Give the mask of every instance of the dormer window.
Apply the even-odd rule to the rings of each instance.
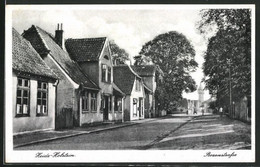
[[[109,60],[109,57],[106,55],[103,57],[108,60]]]

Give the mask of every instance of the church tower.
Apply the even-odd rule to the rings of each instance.
[[[204,100],[204,91],[202,87],[201,82],[200,85],[198,89],[199,100],[198,98],[199,101],[200,106]]]

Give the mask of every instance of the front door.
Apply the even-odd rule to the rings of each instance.
[[[103,119],[104,121],[108,120],[108,110],[109,106],[108,108],[109,102],[109,96],[104,96],[104,102],[103,115]]]
[[[139,117],[142,117],[143,115],[143,98],[139,98]]]

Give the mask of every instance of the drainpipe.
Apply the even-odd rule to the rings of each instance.
[[[54,116],[55,114],[54,123],[54,129],[56,129],[56,115],[58,110],[57,105],[58,107],[57,102],[58,88],[59,80],[57,79],[55,83],[53,85],[55,88],[55,112]]]

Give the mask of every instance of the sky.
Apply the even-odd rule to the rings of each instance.
[[[118,7],[114,8],[108,7],[98,8],[86,6],[78,8],[58,6],[60,7],[42,7],[28,6],[25,8],[19,8],[12,11],[12,25],[20,34],[33,25],[37,25],[53,35],[59,22],[63,24],[64,35],[65,39],[70,38],[106,37],[115,41],[118,45],[120,47],[126,50],[132,58],[138,54],[144,44],[160,34],[170,31],[176,31],[186,36],[193,46],[196,52],[195,60],[198,62],[199,66],[196,72],[192,73],[191,74],[199,87],[202,77],[203,78],[202,66],[203,60],[203,54],[206,50],[207,46],[207,40],[200,34],[196,28],[196,24],[200,19],[199,13],[200,9],[196,8],[179,8],[175,6],[174,8],[166,8],[162,7],[156,8],[155,6],[149,7]],[[197,91],[189,94],[184,93],[183,97],[194,100],[198,99],[198,94]],[[206,90],[203,98],[206,100],[211,97]]]

